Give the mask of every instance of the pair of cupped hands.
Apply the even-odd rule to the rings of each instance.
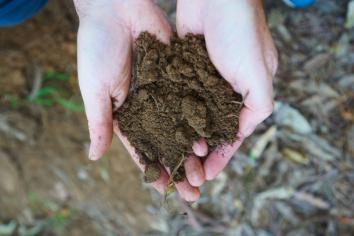
[[[200,140],[192,144],[194,155],[187,158],[184,164],[186,171],[186,179],[182,182],[176,184],[176,188],[182,198],[188,201],[195,201],[200,197],[199,187],[207,180],[212,180],[222,171],[245,138],[253,132],[257,125],[270,115],[273,109],[273,95],[272,80],[277,68],[277,53],[267,26],[261,0],[177,0],[176,26],[179,37],[183,37],[188,33],[204,35],[208,52],[212,62],[223,77],[230,83],[234,90],[242,95],[244,99],[244,105],[239,118],[239,132],[235,143],[222,145],[209,153],[205,140]],[[132,53],[134,46],[134,41],[140,33],[146,31],[156,36],[167,45],[172,34],[171,27],[161,11],[152,0],[74,0],[80,23],[78,35],[78,67],[79,83],[85,106],[91,141],[88,157],[92,160],[98,160],[107,150],[111,144],[113,132],[119,137],[136,164],[144,171],[144,166],[139,163],[139,157],[127,139],[119,130],[118,124],[112,120],[112,107],[118,107],[122,105],[128,93],[131,75]],[[169,171],[161,167],[161,178],[152,184],[159,192],[165,193],[169,179]],[[206,160],[202,163],[199,158],[207,155]]]

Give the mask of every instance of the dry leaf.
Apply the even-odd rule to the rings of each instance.
[[[283,156],[287,159],[293,162],[307,165],[309,163],[309,159],[301,153],[294,150],[288,148],[284,148],[282,151]]]
[[[299,111],[292,107],[287,104],[285,104],[281,102],[275,102],[275,110],[274,114],[275,120],[277,124],[288,127],[297,132],[303,134],[308,134],[312,132],[312,129],[310,124],[307,120]]]
[[[262,154],[265,149],[265,148],[269,142],[275,138],[276,133],[277,129],[276,126],[271,126],[265,133],[261,135],[254,146],[250,151],[249,157],[254,160],[258,159]]]

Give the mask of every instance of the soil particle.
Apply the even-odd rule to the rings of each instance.
[[[192,96],[187,96],[182,99],[181,110],[182,108],[182,114],[187,121],[189,126],[190,126],[202,137],[210,137],[210,134],[206,134],[205,130],[207,125],[208,120],[207,113],[207,108],[204,102]]]
[[[154,163],[155,164],[148,164],[145,169],[145,173],[144,180],[145,182],[150,183],[154,182],[159,179],[160,175],[160,168],[158,164]]]
[[[242,97],[233,91],[231,86],[222,78],[209,59],[203,36],[188,35],[183,39],[174,36],[169,46],[158,41],[156,37],[145,32],[141,34],[136,41],[136,54],[133,71],[133,79],[128,97],[124,104],[114,114],[114,119],[118,120],[122,133],[126,135],[140,157],[140,162],[146,165],[145,176],[145,182],[151,182],[156,181],[160,174],[158,162],[160,162],[172,172],[176,167],[180,166],[173,177],[174,182],[182,181],[185,176],[183,165],[179,165],[182,159],[192,154],[192,142],[204,137],[208,144],[210,152],[218,145],[235,142],[238,126],[238,118],[242,103]]]

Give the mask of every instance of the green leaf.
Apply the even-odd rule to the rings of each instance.
[[[54,86],[47,86],[38,90],[37,93],[32,96],[28,96],[26,99],[29,101],[34,101],[40,98],[43,99],[44,99],[45,96],[49,95],[56,96],[58,93],[57,88]]]
[[[58,93],[56,88],[52,86],[48,86],[48,87],[41,88],[35,95],[34,98],[42,98],[47,95],[54,95]]]
[[[28,192],[27,196],[27,200],[28,199],[30,203],[36,203],[41,201],[40,196],[39,197],[38,193],[34,192]]]
[[[56,100],[58,104],[59,104],[63,107],[69,110],[77,112],[82,112],[84,111],[84,107],[82,103],[75,103],[69,100],[63,99],[64,98],[59,98]]]
[[[55,212],[51,218],[50,217],[49,222],[52,227],[55,231],[59,231],[63,229],[67,224],[71,217],[75,214],[75,210],[73,209],[62,209],[59,211]]]
[[[7,95],[4,95],[4,100],[9,102],[10,104],[12,109],[16,110],[19,106],[19,100],[17,96],[9,94],[5,94]]]
[[[48,200],[49,201],[47,201],[44,203],[46,208],[53,212],[56,212],[60,210],[60,207],[56,202]]]
[[[44,72],[43,79],[45,81],[52,80],[69,81],[70,79],[70,75],[63,73],[53,71],[49,71],[45,73]]]
[[[39,105],[47,107],[52,106],[54,105],[55,101],[51,99],[40,98],[36,98],[33,102]]]

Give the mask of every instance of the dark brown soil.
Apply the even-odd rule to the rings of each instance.
[[[239,112],[242,106],[242,97],[234,92],[232,88],[219,74],[209,59],[203,36],[187,35],[185,39],[180,39],[174,36],[169,46],[160,42],[153,36],[147,33],[142,33],[136,41],[136,55],[133,71],[133,79],[129,96],[121,108],[114,114],[114,118],[118,120],[120,129],[136,149],[142,163],[146,164],[145,181],[152,182],[159,178],[158,164],[161,163],[172,171],[179,167],[172,179],[176,182],[183,179],[185,175],[182,163],[192,152],[192,142],[204,137],[211,151],[218,145],[235,141],[238,124]]]

